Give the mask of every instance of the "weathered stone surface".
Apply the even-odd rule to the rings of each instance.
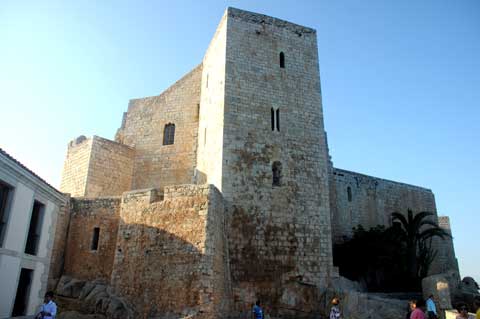
[[[67,157],[64,166],[60,190],[73,196],[81,196],[90,197],[120,195],[123,192],[131,189],[133,171],[134,149],[126,145],[96,136],[90,139],[84,139],[79,142],[71,142],[68,147]]]
[[[408,302],[404,300],[392,299],[375,296],[369,294],[352,291],[341,291],[329,289],[324,292],[321,296],[321,308],[320,313],[327,318],[331,305],[331,300],[335,297],[340,297],[340,309],[344,318],[355,319],[366,319],[405,318]]]
[[[339,278],[333,278],[331,281],[330,286],[334,289],[338,291],[347,292],[351,291],[356,292],[366,292],[366,288],[362,286],[359,282],[353,281],[341,276],[337,277]]]
[[[63,274],[64,269],[66,245],[67,245],[68,232],[70,221],[71,216],[70,211],[70,202],[71,198],[66,194],[66,202],[59,209],[56,222],[55,231],[55,235],[53,244],[48,277],[47,291],[54,290]]]
[[[73,198],[71,201],[71,219],[66,250],[65,269],[65,274],[83,280],[88,280],[103,279],[109,282],[112,269],[116,246],[119,219],[121,197],[114,197],[112,198],[89,199],[83,198]],[[97,250],[91,250],[94,228],[99,228],[99,240]]]
[[[74,310],[86,314],[95,314],[104,316],[109,319],[126,319],[133,318],[133,309],[113,293],[109,286],[102,281],[91,281],[87,282],[78,280],[67,276],[63,276],[60,281],[56,291],[57,295],[69,298],[60,298],[59,302],[60,308],[64,307],[68,310]],[[78,282],[82,282],[82,289],[78,289]],[[74,317],[77,313],[67,314]],[[71,288],[75,285],[76,289]]]
[[[158,96],[136,99],[130,101],[121,126],[116,135],[116,141],[135,148],[135,155],[133,167],[133,176],[131,189],[159,188],[169,185],[193,183],[196,160],[198,122],[200,103],[200,82],[202,71],[202,65],[199,65]],[[175,124],[174,144],[169,145],[163,145],[164,131],[166,124]]]
[[[98,314],[83,314],[76,311],[65,311],[67,312],[62,312],[56,317],[59,319],[105,319],[106,317],[102,315]]]
[[[59,281],[57,286],[56,289],[57,294],[61,296],[77,298],[79,296],[82,289],[85,284],[85,281],[80,281],[82,280],[75,279],[69,276],[62,276]]]
[[[462,280],[459,288],[464,291],[476,294],[478,294],[479,290],[479,287],[477,282],[471,277],[464,277]]]
[[[179,315],[186,309],[208,315],[215,313],[225,314],[231,300],[229,293],[229,280],[227,274],[227,256],[223,212],[223,202],[221,196],[215,188],[210,185],[183,185],[166,187],[163,201],[152,202],[152,191],[126,193],[122,199],[120,226],[112,278],[112,285],[116,294],[127,299],[134,305],[139,316],[158,316],[168,313]]]
[[[447,232],[451,233],[448,217],[443,216],[440,218],[436,216],[437,212],[434,195],[431,190],[420,187],[374,177],[333,167],[331,180],[334,185],[331,189],[331,207],[333,237],[336,244],[353,235],[353,228],[361,225],[367,229],[378,225],[391,226],[391,213],[396,212],[406,214],[408,209],[412,209],[415,213],[426,211],[434,213],[433,221],[438,222]],[[444,273],[451,270],[459,272],[451,239],[434,238],[433,244],[438,253],[430,268],[429,274]]]
[[[442,310],[448,309],[452,309],[452,300],[451,295],[452,291],[450,287],[449,282],[443,274],[434,275],[427,277],[422,280],[422,290],[423,296],[425,300],[432,294],[436,303],[438,308]]]

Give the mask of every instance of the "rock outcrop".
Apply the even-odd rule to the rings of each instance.
[[[134,310],[122,299],[114,295],[109,286],[103,280],[89,281],[84,281],[66,276],[62,276],[56,288],[56,293],[59,297],[59,301],[60,309],[65,309],[66,311],[60,313],[59,319],[85,319],[89,318],[124,319],[134,319]]]

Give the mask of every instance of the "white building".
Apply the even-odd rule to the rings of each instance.
[[[37,312],[46,291],[57,217],[60,208],[66,201],[65,196],[38,176],[5,152],[0,148],[0,318],[7,318],[11,316],[31,315]]]

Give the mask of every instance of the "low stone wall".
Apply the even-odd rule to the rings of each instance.
[[[119,219],[121,197],[114,197],[112,198],[99,198],[95,199],[75,198],[71,198],[71,217],[66,250],[64,274],[83,280],[89,280],[100,279],[109,280],[111,275],[116,244]],[[95,250],[91,250],[94,228],[99,227],[99,235],[98,248]]]
[[[226,254],[222,196],[213,186],[180,185],[165,188],[164,200],[158,201],[161,197],[155,196],[154,190],[139,191],[123,194],[118,239],[111,284],[116,294],[127,299],[135,306],[138,316],[143,317],[168,316],[178,317],[190,315],[200,318],[215,318],[224,316],[229,307],[229,279]]]

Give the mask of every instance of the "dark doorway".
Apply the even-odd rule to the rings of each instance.
[[[21,271],[19,280],[13,309],[12,314],[13,317],[18,316],[22,316],[26,314],[28,303],[30,288],[33,275],[33,270],[29,269],[22,268]]]

